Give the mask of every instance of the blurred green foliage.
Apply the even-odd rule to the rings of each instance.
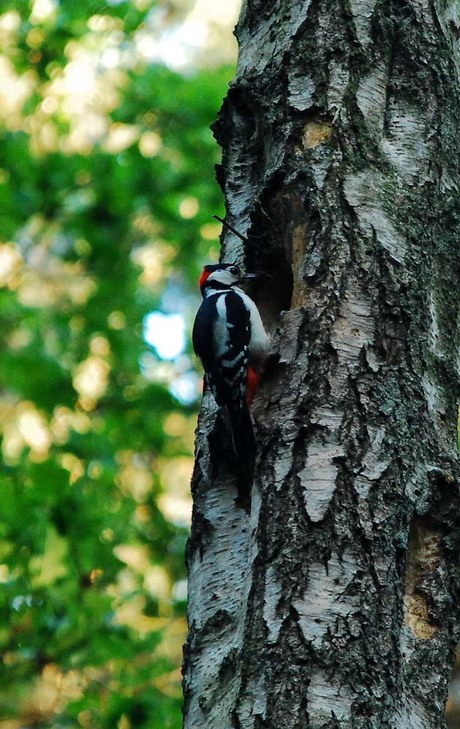
[[[196,277],[201,264],[217,246],[210,213],[222,213],[222,201],[213,175],[219,152],[209,130],[233,71],[230,67],[190,72],[185,76],[148,61],[139,52],[139,33],[155,35],[150,2],[3,1],[0,16],[0,94],[5,101],[0,112],[0,428],[2,455],[0,470],[0,727],[160,728],[180,726],[180,653],[185,629],[184,556],[188,501],[187,482],[197,398],[181,402],[172,395],[174,380],[189,376],[193,366],[187,350],[177,362],[162,362],[143,340],[143,318],[152,309],[193,313]]]

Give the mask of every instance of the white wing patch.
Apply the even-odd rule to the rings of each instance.
[[[225,296],[220,296],[217,298],[216,307],[218,316],[217,317],[214,324],[213,335],[213,339],[214,351],[217,357],[223,357],[227,351],[228,353],[229,343],[229,337],[226,307]]]

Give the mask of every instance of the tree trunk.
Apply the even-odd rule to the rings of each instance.
[[[316,0],[247,0],[237,29],[240,51],[238,70],[215,129],[223,150],[222,179],[230,222],[250,239],[247,246],[226,232],[222,260],[242,262],[263,274],[254,296],[272,333],[277,362],[270,367],[253,408],[258,426],[258,457],[250,516],[235,504],[235,478],[225,460],[225,435],[210,396],[206,395],[198,424],[192,533],[188,548],[190,633],[184,656],[185,729],[320,729],[345,728],[440,729],[445,726],[444,705],[457,642],[459,501],[456,431],[459,378],[460,209],[458,27],[455,5],[424,0],[321,2]]]

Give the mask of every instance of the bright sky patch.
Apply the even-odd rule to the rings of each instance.
[[[155,349],[159,357],[164,360],[173,360],[183,352],[185,348],[185,325],[182,315],[178,314],[164,314],[160,312],[153,312],[145,317],[144,322],[144,340]]]

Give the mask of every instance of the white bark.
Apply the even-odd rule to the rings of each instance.
[[[282,0],[268,4],[247,0],[238,29],[240,52],[238,71],[217,129],[223,144],[229,217],[251,240],[247,250],[230,235],[225,241],[224,259],[244,262],[268,275],[256,294],[278,354],[278,364],[270,369],[254,409],[259,428],[259,452],[251,517],[235,506],[235,477],[208,450],[220,437],[214,414],[203,409],[198,430],[194,525],[189,553],[190,597],[190,637],[185,669],[185,729],[405,729],[440,729],[444,724],[444,700],[455,649],[454,621],[458,616],[456,557],[459,507],[456,426],[460,341],[458,319],[460,265],[455,197],[460,189],[460,169],[456,145],[460,112],[457,51],[453,47],[453,29],[458,20],[456,7],[435,5],[425,0],[389,4],[363,0],[328,7],[315,0]]]

